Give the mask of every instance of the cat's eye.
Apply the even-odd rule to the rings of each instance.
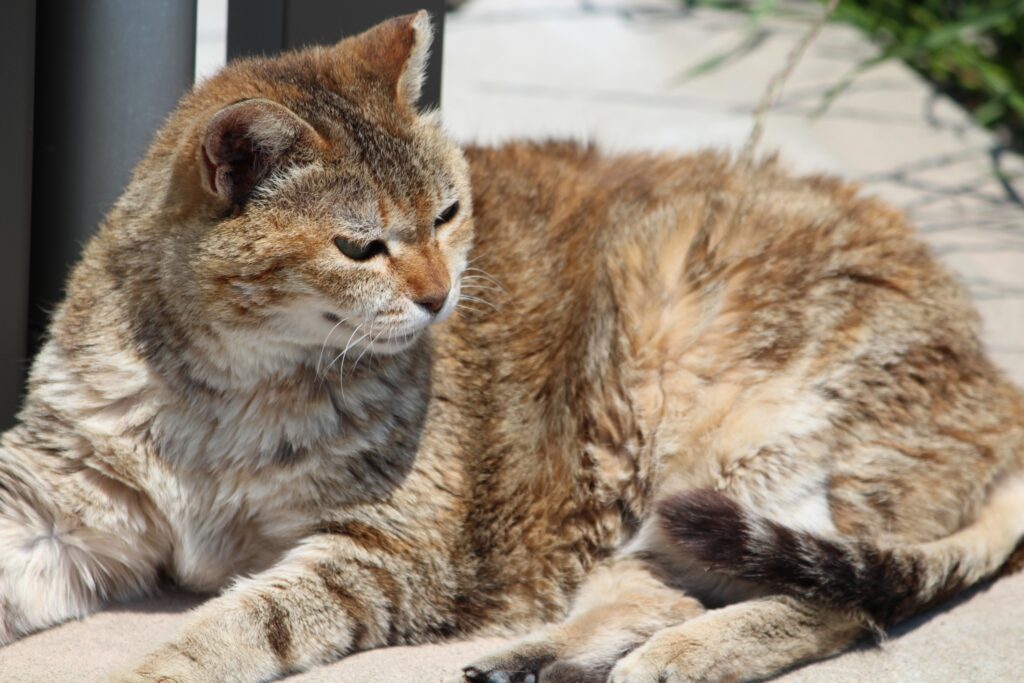
[[[334,237],[334,243],[339,251],[347,257],[357,261],[364,261],[387,252],[387,248],[385,244],[382,240],[375,240],[364,243],[358,243],[347,240],[341,237]]]
[[[458,212],[460,205],[458,201],[455,201],[437,216],[434,222],[434,227],[437,228],[451,221]]]

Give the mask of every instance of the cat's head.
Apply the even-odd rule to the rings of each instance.
[[[473,232],[468,167],[458,147],[442,133],[436,114],[421,114],[417,107],[432,32],[428,15],[424,12],[388,21],[332,47],[307,49],[272,59],[244,60],[230,65],[187,97],[176,117],[189,122],[175,144],[176,159],[169,202],[191,207],[186,244],[176,244],[169,271],[196,300],[186,304],[219,329],[283,344],[363,348],[375,353],[395,353],[411,345],[430,324],[447,318],[456,304]]]

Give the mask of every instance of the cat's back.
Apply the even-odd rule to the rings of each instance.
[[[461,331],[491,341],[483,352],[523,374],[574,384],[581,368],[594,368],[628,387],[632,407],[645,431],[657,431],[652,418],[669,398],[693,426],[701,422],[689,406],[719,406],[728,415],[741,392],[764,391],[790,396],[794,387],[839,386],[847,394],[877,381],[909,395],[914,383],[892,369],[911,365],[934,391],[966,372],[1009,406],[1017,399],[985,356],[978,337],[978,318],[957,279],[941,265],[901,212],[860,192],[856,186],[827,176],[793,176],[773,159],[746,167],[719,153],[610,155],[575,143],[520,143],[490,149],[472,148],[467,151],[473,173],[477,238],[473,264],[502,284],[503,292],[480,294],[499,303],[500,311],[484,307]],[[531,395],[547,396],[542,387]]]
[[[520,270],[524,260],[540,258],[537,247],[559,259],[571,254],[574,261],[595,262],[610,249],[659,248],[666,242],[678,245],[663,253],[665,258],[684,257],[692,245],[682,238],[694,238],[699,227],[722,258],[772,252],[776,257],[802,257],[846,245],[906,239],[921,245],[901,212],[862,194],[857,185],[824,175],[795,175],[773,158],[746,165],[725,151],[705,150],[693,153],[649,152],[610,153],[593,144],[554,140],[550,141],[518,141],[492,147],[470,146],[465,151],[471,166],[478,255],[500,269],[507,256],[519,256],[509,268]],[[488,259],[486,252],[500,250],[504,257],[497,262]]]
[[[613,154],[600,149],[597,145],[567,140],[517,141],[493,147],[469,146],[465,151],[471,167],[478,241],[488,242],[508,234],[508,230],[493,231],[496,227],[515,224],[527,229],[527,234],[508,235],[510,239],[524,239],[546,229],[549,236],[572,239],[575,234],[598,234],[611,217],[622,228],[626,228],[630,218],[680,198],[728,187],[732,176],[729,155],[711,151],[687,155],[647,152]]]
[[[850,271],[841,262],[862,260],[866,269],[900,270],[906,285],[952,281],[899,210],[862,193],[857,185],[824,175],[795,175],[773,158],[747,165],[722,152],[707,150],[690,154],[643,152],[612,154],[587,144],[568,141],[518,141],[495,147],[470,147],[465,150],[472,170],[477,243],[475,258],[517,282],[520,273],[557,278],[559,268],[577,282],[581,271],[605,267],[629,277],[644,269],[676,272],[680,276],[703,269],[723,276],[726,263],[746,271],[759,262],[770,262],[780,279],[810,280]],[[953,285],[946,294],[958,297]]]

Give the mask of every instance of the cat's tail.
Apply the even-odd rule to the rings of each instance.
[[[710,569],[838,608],[859,610],[882,629],[941,601],[997,572],[1009,559],[1024,535],[1024,475],[1003,480],[990,496],[975,520],[968,526],[941,540],[900,547],[883,547],[862,541],[826,539],[804,531],[792,529],[749,512],[725,495],[705,489],[669,497],[658,505],[661,522],[671,538]]]

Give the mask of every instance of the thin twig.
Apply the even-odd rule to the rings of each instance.
[[[773,77],[753,113],[754,123],[740,156],[740,166],[747,168],[752,167],[757,148],[763,135],[765,118],[769,110],[775,106],[781,96],[783,87],[789,79],[808,48],[820,32],[829,17],[838,5],[839,0],[829,0],[822,12],[811,25],[802,38],[789,53],[784,67]]]

